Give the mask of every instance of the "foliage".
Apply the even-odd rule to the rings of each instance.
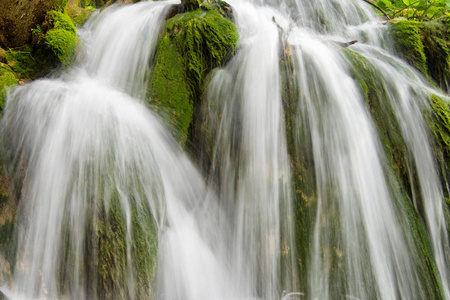
[[[422,21],[435,19],[443,16],[447,9],[447,0],[379,0],[375,3],[386,12],[391,18],[402,17],[409,19],[414,20]]]

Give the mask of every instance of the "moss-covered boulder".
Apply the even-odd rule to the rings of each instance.
[[[205,10],[197,10],[182,14],[178,14],[165,22],[165,28],[159,43],[149,87],[149,96],[150,102],[163,117],[175,130],[175,135],[182,145],[187,139],[192,121],[195,117],[195,111],[199,109],[205,78],[210,71],[221,65],[230,58],[236,48],[238,39],[237,29],[231,21],[216,11],[205,6]]]
[[[450,41],[448,38],[448,26],[441,20],[435,20],[437,21],[422,22],[417,25],[420,31],[421,40],[424,46],[424,53],[426,57],[426,62],[429,73],[432,79],[436,82],[438,86],[445,90],[449,90],[448,81],[450,78]]]
[[[34,30],[34,44],[49,50],[63,65],[69,65],[73,60],[78,41],[75,25],[67,14],[56,10],[52,10],[47,13],[44,22]]]
[[[84,8],[77,5],[69,5],[67,8],[67,13],[72,20],[75,25],[78,26],[82,26],[87,20],[90,16],[95,10],[95,8],[91,7]]]
[[[396,21],[391,23],[391,27],[390,28],[393,39],[395,43],[395,47],[400,56],[406,60],[407,62],[426,75],[428,71],[426,63],[426,57],[424,52],[424,48],[423,44],[421,40],[420,31],[418,26],[419,22],[413,21],[408,21],[404,20],[400,21],[396,20]]]
[[[449,91],[450,87],[450,33],[449,29],[450,21],[450,15],[443,18],[431,21],[423,22],[400,20],[391,21],[391,25],[390,29],[396,49],[400,56],[406,60],[410,64],[434,81],[442,90]]]
[[[88,289],[100,299],[110,300],[115,299],[153,299],[155,294],[157,261],[158,239],[157,228],[148,203],[138,203],[130,198],[131,220],[127,225],[127,219],[116,192],[111,199],[108,210],[102,201],[97,201],[94,208],[95,214],[92,222],[88,223],[88,232],[89,238],[87,248],[87,261],[89,262],[88,273],[93,280],[88,283]]]

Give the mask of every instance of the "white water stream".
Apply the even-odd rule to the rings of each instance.
[[[384,101],[393,107],[412,167],[410,173],[417,172],[421,203],[424,221],[431,245],[433,264],[445,298],[449,300],[450,260],[448,230],[445,225],[442,190],[423,113],[430,93],[435,93],[413,69],[393,56],[385,25],[378,21],[370,6],[358,0],[329,0],[244,1],[229,1],[240,37],[237,53],[223,68],[216,70],[207,89],[208,124],[213,132],[212,168],[218,176],[207,183],[148,106],[143,103],[160,27],[172,2],[145,2],[124,6],[112,6],[92,17],[79,33],[84,45],[76,67],[57,79],[40,80],[16,89],[9,95],[2,121],[2,131],[6,152],[26,167],[19,232],[18,255],[13,284],[1,290],[10,299],[103,299],[95,292],[97,270],[92,261],[97,255],[86,247],[99,218],[98,208],[119,205],[124,222],[126,283],[116,298],[139,299],[141,281],[150,282],[147,298],[174,300],[234,299],[427,299],[430,287],[420,278],[428,276],[416,259],[418,250],[407,219],[401,211],[397,184],[386,170],[387,159],[364,96],[351,75],[351,63],[345,51],[349,49],[365,57],[378,71],[386,92]],[[311,229],[308,240],[295,239],[294,186],[290,159],[303,157],[303,145],[311,145],[316,199],[310,217]],[[294,152],[289,154],[286,133],[286,104],[283,98],[281,57],[292,62],[291,80],[296,88],[293,96],[297,109],[294,113]],[[158,264],[142,276],[135,262],[137,250],[133,247],[142,237]],[[298,270],[298,245],[306,252],[306,270]],[[155,224],[158,234],[157,238],[147,224]],[[341,43],[359,40],[347,49]],[[134,227],[146,228],[136,235]],[[148,221],[148,209],[155,219]]]

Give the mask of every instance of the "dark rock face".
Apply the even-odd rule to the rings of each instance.
[[[31,29],[36,27],[36,25],[42,23],[45,17],[46,12],[52,9],[54,0],[0,0],[0,47],[9,48],[19,47],[31,42],[32,33]]]

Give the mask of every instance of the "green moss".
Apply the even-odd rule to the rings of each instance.
[[[400,56],[402,56],[407,62],[426,75],[427,71],[426,57],[424,51],[424,47],[421,38],[419,28],[418,26],[419,22],[413,21],[399,21],[395,23],[391,23],[391,27],[390,27],[392,36],[395,43],[395,47]]]
[[[49,30],[45,36],[45,42],[48,48],[50,48],[63,64],[66,65],[70,64],[73,60],[74,55],[78,40],[75,34],[66,30],[62,29],[53,29]]]
[[[88,251],[95,251],[88,253],[88,260],[95,262],[89,271],[92,275],[91,289],[102,299],[152,299],[153,297],[156,274],[158,239],[157,229],[148,203],[139,203],[129,198],[131,212],[129,228],[127,228],[127,218],[122,209],[117,191],[111,197],[108,210],[102,201],[95,205],[96,215],[89,231],[93,234],[92,244],[87,246]],[[130,283],[134,283],[134,290],[130,289]],[[134,282],[131,282],[130,274],[134,277]]]
[[[68,31],[73,33],[76,34],[76,29],[72,21],[69,16],[65,13],[64,13],[57,11],[50,11],[47,13],[48,21],[53,25],[51,26],[55,29],[60,29]]]
[[[216,11],[208,11],[199,10],[178,15],[167,21],[165,30],[159,44],[151,78],[149,92],[150,102],[163,117],[175,130],[175,135],[182,145],[186,141],[192,121],[195,117],[195,110],[200,107],[199,101],[202,95],[205,78],[210,71],[224,63],[233,53],[236,47],[238,38],[237,30],[233,23]]]
[[[42,26],[38,26],[33,32],[33,42],[36,47],[44,50],[44,56],[47,55],[51,57],[46,60],[52,60],[51,55],[52,53],[55,58],[65,66],[69,65],[73,60],[78,41],[75,26],[70,17],[64,12],[52,10],[47,13],[45,20],[42,24]]]
[[[174,133],[178,141],[182,144],[186,141],[188,129],[190,124],[193,112],[193,104],[191,88],[188,84],[186,72],[184,66],[183,59],[178,52],[176,47],[170,38],[170,34],[166,33],[159,44],[152,74],[150,89],[151,93],[150,98],[150,103],[155,106],[155,109],[175,131]]]
[[[382,77],[378,70],[372,66],[370,62],[362,56],[347,49],[346,53],[352,64],[351,74],[360,88],[366,100],[366,104],[372,116],[389,164],[399,180],[403,185],[404,190],[411,191],[411,186],[410,177],[406,159],[405,145],[397,119],[395,112],[390,102],[382,100],[389,99],[384,84],[377,79]]]
[[[431,128],[433,133],[440,148],[445,152],[446,158],[450,159],[450,110],[449,103],[437,96],[433,95],[430,102],[432,108],[433,118],[431,122]],[[450,164],[450,161],[447,162]]]
[[[71,19],[73,23],[77,26],[82,26],[94,11],[94,9],[84,8],[76,6],[72,6],[67,9],[67,13]]]
[[[68,5],[69,0],[54,0],[53,4],[53,8],[55,11],[64,12],[66,11],[67,3]]]
[[[421,39],[424,46],[424,50],[427,60],[427,65],[428,71],[432,79],[443,89],[448,89],[447,82],[450,78],[450,43],[448,39],[448,28],[442,20],[435,20],[437,21],[423,22],[419,23]]]
[[[167,23],[167,30],[178,49],[179,53],[183,56],[188,76],[195,91],[200,89],[205,75],[214,68],[222,64],[225,60],[231,56],[236,47],[238,38],[237,30],[233,23],[215,11],[204,11],[198,10],[189,13],[177,15]]]
[[[6,96],[6,89],[10,86],[18,85],[17,84],[17,79],[15,75],[12,71],[10,67],[6,65],[0,63],[0,114],[3,109]]]

